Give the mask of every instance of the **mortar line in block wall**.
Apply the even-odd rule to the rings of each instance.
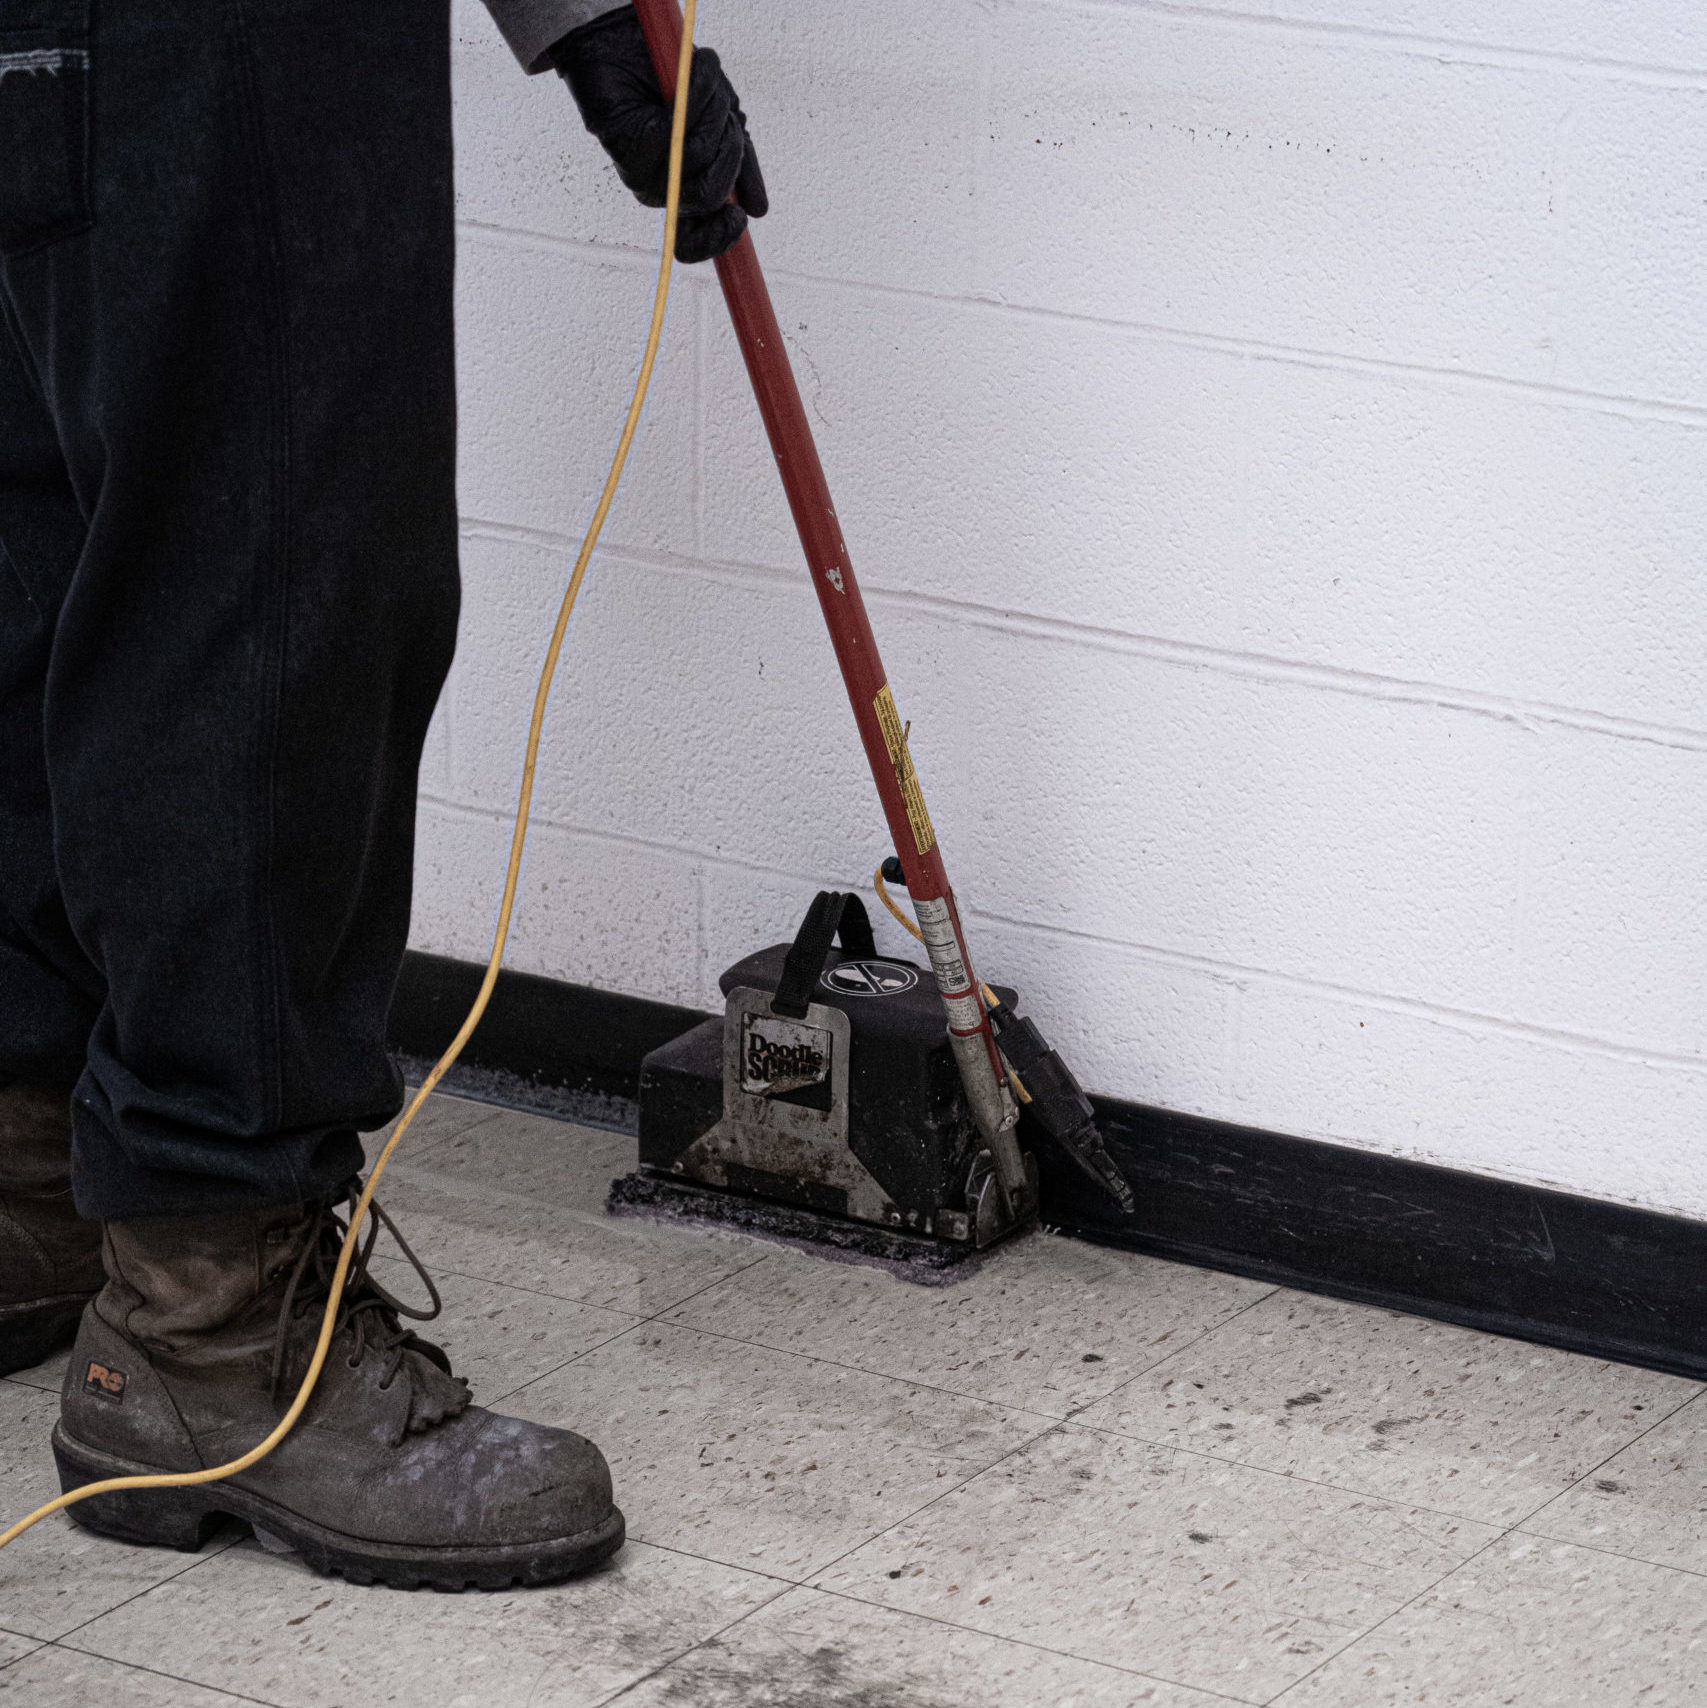
[[[1690,752],[1707,752],[1707,729],[1674,726],[1581,708],[1253,652],[1172,639],[865,583],[863,589],[868,604],[1057,644],[1081,646],[1239,678],[1348,694],[1360,698],[1495,718],[1533,730],[1545,726]],[[600,547],[602,559],[720,583],[780,589],[806,597],[811,591],[800,572],[758,562],[696,559],[654,549],[614,544]],[[557,553],[572,552],[577,542],[552,531],[464,515],[463,537],[528,546]]]
[[[1282,13],[1252,13],[1233,8],[1181,3],[1177,0],[1005,0],[1014,9],[1060,13],[1151,16],[1173,22],[1199,24],[1228,33],[1277,34],[1330,45],[1356,43],[1444,63],[1577,76],[1668,88],[1707,89],[1707,67],[1674,66],[1655,61],[1627,60],[1604,54],[1579,54],[1561,50],[1429,35],[1344,21],[1302,18]]]
[[[801,285],[859,296],[930,303],[1015,319],[1058,323],[1154,343],[1323,371],[1351,373],[1477,393],[1489,392],[1531,400],[1539,405],[1707,429],[1707,405],[1573,387],[1468,368],[1439,366],[1300,346],[1288,346],[1147,321],[1132,321],[1014,301],[989,294],[963,296],[875,281],[853,280],[770,265],[766,275],[773,285]],[[526,252],[553,251],[599,267],[638,272],[654,264],[646,254],[534,230],[465,219],[458,221],[458,234]]]
[[[1470,1035],[1509,1037],[1566,1051],[1707,1076],[1707,1057],[1615,1039],[1292,973],[1280,969],[1238,963],[1154,944],[1024,919],[981,908],[974,902],[961,906],[970,928],[996,927],[1049,940],[1077,942],[1178,971],[1190,971],[1237,986],[1259,984],[1275,990],[1364,1007],[1439,1024]],[[859,891],[869,881],[863,872],[802,872],[709,849],[660,841],[629,833],[594,828],[536,810],[533,821],[538,828],[593,843],[671,857],[677,861],[795,883],[807,891],[838,882]],[[422,793],[419,801],[448,816],[501,828],[509,822],[505,811]]]
[[[1449,367],[1301,346],[1280,345],[1156,322],[1132,321],[1012,301],[992,295],[958,298],[914,288],[777,271],[777,277],[855,294],[921,299],[1000,316],[1080,327],[1175,348],[1192,349],[1318,371],[1351,373],[1469,392],[1514,395],[1545,406],[1612,415],[1627,419],[1658,420],[1694,429],[1707,428],[1707,405],[1596,391],[1464,367]]]
[[[967,910],[969,918],[1017,932],[1117,949],[1163,965],[1198,972],[1246,987],[1252,985],[1359,1006],[1436,1023],[1467,1034],[1509,1037],[1567,1051],[1707,1076],[1707,1056],[1553,1026],[1292,973],[1280,969],[1229,962],[1220,959],[1056,925],[1047,925],[974,907]]]

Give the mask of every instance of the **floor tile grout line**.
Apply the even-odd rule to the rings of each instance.
[[[0,1673],[37,1654],[42,1648],[54,1646],[51,1640],[31,1637],[7,1630],[4,1634],[16,1636],[32,1645],[20,1654],[0,1663]]]
[[[1528,1519],[1487,1519],[1465,1512],[1429,1506],[1421,1501],[1369,1488],[1352,1487],[1231,1457],[1206,1452],[1202,1449],[1134,1434],[1105,1425],[1088,1423],[1076,1417],[1062,1421],[1073,1428],[1172,1453],[1182,1454],[1211,1464],[1231,1467],[1364,1500],[1373,1500],[1393,1508],[1407,1510],[1502,1531],[1510,1531]]]
[[[6,1382],[30,1392],[51,1393],[59,1392],[63,1384],[57,1383],[51,1385],[27,1381],[16,1374],[0,1379]]]
[[[1259,1298],[1251,1301],[1217,1325],[1169,1352],[1155,1363],[1135,1372],[1124,1382],[1109,1392],[1064,1413],[1047,1412],[1035,1407],[1005,1400],[993,1399],[988,1395],[934,1383],[861,1364],[854,1364],[813,1353],[806,1353],[770,1342],[711,1328],[695,1323],[672,1322],[670,1326],[679,1327],[787,1356],[800,1357],[855,1373],[876,1376],[887,1380],[900,1381],[927,1391],[993,1405],[1005,1410],[1056,1422],[1073,1422],[1083,1411],[1092,1409],[1180,1352],[1187,1350],[1208,1334],[1213,1333],[1274,1293],[1283,1290],[1276,1285]]]
[[[783,1357],[796,1358],[884,1381],[895,1382],[927,1392],[969,1401],[1053,1424],[1067,1422],[1069,1418],[1012,1402],[991,1399],[985,1395],[974,1394],[907,1376],[903,1376],[771,1344],[699,1325],[669,1321],[666,1326],[774,1353]]]
[[[1527,1524],[1609,1462],[1701,1398],[1707,1390],[1698,1386],[1696,1391],[1580,1475],[1566,1487],[1555,1492],[1522,1517],[1506,1520],[1487,1520],[1468,1513],[1429,1506],[1417,1501],[1369,1489],[1355,1488],[1290,1472],[1280,1472],[1237,1456],[1215,1454],[1174,1442],[1165,1442],[1107,1425],[1083,1422],[1083,1413],[1105,1402],[1101,1398],[1063,1420],[1079,1427],[1165,1449],[1182,1452],[1219,1464],[1233,1464],[1249,1470],[1284,1476],[1290,1480],[1449,1518],[1511,1530]],[[1261,1298],[1252,1301],[1214,1328],[1208,1330],[1110,1392],[1110,1398],[1212,1335],[1285,1288],[1277,1285]]]
[[[431,1136],[422,1135],[424,1146],[419,1149],[407,1145],[407,1141],[415,1136],[412,1129],[406,1135],[401,1150],[407,1146],[411,1163],[415,1163],[433,1154],[454,1140],[460,1139],[508,1113],[517,1113],[501,1105],[486,1104],[480,1106],[487,1112],[476,1117],[465,1126],[459,1126],[452,1131]],[[394,1123],[372,1135],[372,1141],[376,1148],[384,1148]],[[405,1087],[406,1096],[412,1097],[419,1087]],[[455,1093],[448,1093],[450,1097],[455,1098]],[[472,1100],[456,1099],[465,1102]]]
[[[944,1387],[905,1376],[897,1376],[889,1372],[872,1369],[866,1366],[848,1364],[812,1353],[805,1353],[694,1324],[668,1323],[666,1325],[775,1353],[785,1357],[798,1358],[859,1374],[902,1383],[921,1390],[982,1404],[1025,1417],[1035,1418],[1052,1426],[1068,1426],[1090,1433],[1153,1448],[1159,1451],[1182,1454],[1211,1465],[1230,1466],[1260,1475],[1281,1478],[1287,1481],[1361,1499],[1375,1500],[1393,1508],[1413,1511],[1499,1530],[1510,1529],[1527,1522],[1532,1513],[1521,1519],[1486,1519],[1467,1512],[1429,1506],[1421,1501],[1369,1488],[1356,1488],[1291,1472],[1282,1471],[1241,1458],[1208,1452],[1200,1448],[1174,1442],[1158,1440],[1104,1424],[1085,1422],[1083,1414],[1104,1402],[1105,1395],[1065,1415],[1057,1415],[1012,1402],[991,1399],[985,1395],[968,1393],[964,1390]],[[1260,1303],[1260,1299],[1252,1302],[1226,1321],[1231,1322],[1238,1315]],[[1198,1342],[1193,1341],[1178,1349],[1182,1352]],[[1167,1359],[1147,1368],[1152,1371]],[[1208,1330],[1199,1340],[1216,1331]],[[1267,1297],[1283,1289],[1276,1287]],[[1546,1505],[1558,1496],[1549,1496]],[[1147,1370],[1131,1379],[1138,1380]]]
[[[257,1708],[284,1708],[284,1704],[234,1691],[136,1662],[125,1660],[58,1640],[48,1645],[72,1654],[77,1654],[141,1672],[237,1701],[255,1704]]]
[[[483,1287],[496,1288],[504,1292],[516,1292],[528,1298],[545,1300],[555,1304],[571,1305],[578,1309],[597,1311],[628,1319],[603,1338],[563,1362],[568,1363],[622,1335],[649,1319],[620,1309],[586,1300],[551,1294],[453,1270],[442,1269],[437,1272],[442,1278],[462,1280]],[[419,1320],[435,1321],[437,1315]]]
[[[533,1385],[559,1373],[585,1358],[659,1319],[655,1315],[636,1318],[594,1345],[587,1347],[547,1369],[532,1376],[493,1400],[494,1405],[503,1404]]]
[[[807,1578],[786,1580],[795,1588],[818,1591],[822,1588],[816,1580],[844,1560],[882,1538],[900,1525],[909,1522],[938,1502],[985,1474],[1063,1426],[1058,1422],[1052,1422],[1050,1426],[1033,1434],[993,1460],[938,1492],[918,1507],[910,1510],[812,1570]],[[862,1598],[848,1594],[842,1598],[865,1605],[880,1606],[884,1604],[865,1602]],[[954,1626],[952,1621],[941,1620],[936,1622],[958,1629],[973,1630],[977,1628]],[[835,1594],[842,1593],[823,1589],[822,1593]],[[710,1561],[714,1564],[729,1564],[721,1561]],[[1088,1657],[1068,1656],[1075,1659],[1087,1659]],[[709,1558],[705,1556],[691,1555],[696,1558]]]
[[[1707,1569],[1699,1569],[1651,1559],[1592,1543],[1564,1537],[1551,1536],[1524,1528],[1522,1524],[1512,1526],[1508,1534],[1522,1537],[1527,1540],[1557,1547],[1567,1547],[1595,1553],[1603,1557],[1618,1559],[1657,1570],[1707,1580]]]
[[[930,1499],[813,1570],[807,1578],[795,1581],[798,1588],[832,1596],[958,1630],[991,1637],[1025,1647],[1183,1688],[1202,1690],[1201,1686],[1191,1685],[1066,1650],[1059,1650],[1021,1638],[1015,1638],[938,1616],[893,1607],[844,1590],[833,1589],[817,1581],[838,1564],[886,1536],[901,1525],[911,1522],[930,1508],[1048,1437],[1070,1426],[1066,1420],[1060,1420],[1015,1445],[993,1461],[933,1495]],[[1207,1691],[1209,1695],[1253,1708],[1262,1708],[1251,1699],[1228,1697],[1219,1692]]]
[[[708,1282],[650,1314],[646,1320],[653,1321],[661,1319],[667,1312],[677,1310],[694,1300],[768,1261],[774,1254],[767,1251],[759,1253],[748,1262],[718,1278]]]
[[[665,1303],[650,1313],[636,1313],[588,1299],[547,1293],[539,1289],[527,1288],[458,1270],[441,1269],[441,1275],[508,1289],[559,1302],[575,1304],[598,1310],[609,1310],[631,1319],[611,1334],[554,1365],[533,1375],[493,1398],[492,1405],[502,1405],[533,1384],[542,1381],[639,1328],[663,1319],[667,1312],[675,1310],[765,1261],[772,1254],[762,1253],[747,1262]],[[455,1138],[505,1114],[506,1110],[495,1106],[489,1115],[446,1139]]]
[[[1258,1699],[1236,1697],[1206,1687],[1073,1651],[1056,1648],[1029,1639],[996,1632],[943,1617],[868,1599],[848,1591],[806,1582],[797,1586],[810,1593],[821,1594],[956,1631],[984,1637],[1109,1670],[1123,1675],[1192,1691],[1245,1708],[1265,1708]]]
[[[1508,1526],[1491,1536],[1476,1549],[1421,1588],[1384,1614],[1366,1631],[1360,1631],[1329,1655],[1325,1655],[1307,1672],[1302,1672],[1289,1684],[1285,1684],[1263,1704],[1263,1708],[1271,1708],[1290,1691],[1295,1691],[1306,1679],[1310,1679],[1378,1631],[1385,1625],[1428,1595],[1432,1595],[1447,1579],[1477,1561],[1492,1547],[1498,1547],[1512,1532]]]
[[[662,1320],[665,1312],[676,1309],[765,1261],[768,1254],[763,1254],[648,1314],[635,1313],[587,1299],[549,1293],[457,1270],[441,1269],[439,1275],[522,1293],[528,1296],[610,1312],[630,1319],[612,1333],[556,1364],[531,1376],[491,1400],[491,1405],[502,1405],[536,1382],[542,1381],[641,1327]]]
[[[1455,1563],[1428,1584],[1343,1644],[1265,1701],[1263,1708],[1272,1708],[1288,1694],[1425,1597],[1430,1595],[1452,1576],[1466,1568],[1513,1533],[1512,1527],[1505,1527],[1465,1558]]]
[[[1186,1342],[1171,1349],[1153,1363],[1136,1372],[1105,1394],[1068,1415],[1067,1421],[1072,1421],[1083,1412],[1106,1403],[1145,1377],[1152,1374],[1174,1358],[1182,1355],[1242,1318],[1246,1313],[1286,1290],[1279,1284],[1274,1284],[1261,1294],[1229,1314],[1226,1318],[1203,1330]]]
[[[694,1291],[675,1303],[665,1306],[658,1312],[638,1318],[611,1335],[545,1371],[528,1379],[493,1400],[494,1405],[504,1404],[528,1387],[571,1366],[582,1359],[645,1326],[662,1320],[664,1311],[676,1309],[681,1304],[766,1261],[763,1255],[740,1268]]]
[[[1574,1491],[1613,1460],[1643,1440],[1701,1399],[1702,1390],[1698,1388],[1696,1392],[1687,1396],[1678,1404],[1583,1473],[1564,1489],[1560,1490],[1514,1523],[1514,1528],[1519,1528],[1536,1520],[1552,1505]]]
[[[177,1570],[169,1573],[84,1620],[80,1621],[55,1637],[45,1640],[67,1647],[75,1647],[66,1640],[102,1619],[142,1599],[167,1584],[174,1582],[191,1571],[229,1552],[243,1538],[233,1537],[208,1552],[200,1551]],[[123,1544],[129,1548],[137,1545]]]
[[[936,1493],[917,1507],[900,1516],[813,1570],[803,1587],[818,1587],[817,1579],[855,1553],[881,1539],[903,1524],[910,1522],[939,1502],[1066,1426],[1062,1421],[1052,1421],[1049,1426],[1027,1437],[989,1462]]]
[[[584,1348],[549,1368],[529,1377],[487,1401],[480,1401],[481,1406],[498,1407],[504,1405],[536,1382],[542,1382],[560,1373],[585,1358],[644,1326],[644,1322],[628,1323],[589,1347]]]
[[[807,1580],[757,1566],[740,1565],[673,1544],[663,1542],[634,1533],[628,1539],[646,1548],[663,1552],[727,1570],[732,1570],[778,1583],[790,1588],[810,1587]]]
[[[1662,1570],[1707,1579],[1707,1571],[1679,1565],[1577,1539],[1560,1536],[1529,1528],[1553,1505],[1580,1487],[1598,1471],[1701,1400],[1699,1389],[1662,1416],[1657,1418],[1644,1430],[1586,1471],[1565,1489],[1558,1492],[1511,1526],[1511,1532],[1539,1542],[1579,1548],[1607,1557],[1620,1559]]]
[[[498,1288],[557,1303],[574,1305],[630,1318],[632,1323],[648,1320],[645,1315],[595,1300],[567,1294],[558,1294],[512,1282],[503,1282],[467,1271],[442,1268],[435,1272],[444,1277]]]

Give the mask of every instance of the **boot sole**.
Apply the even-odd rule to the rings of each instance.
[[[84,1307],[95,1294],[89,1292],[56,1296],[0,1307],[0,1377],[33,1367],[74,1341]]]
[[[323,1575],[338,1575],[355,1584],[458,1591],[470,1588],[492,1590],[554,1583],[588,1571],[613,1555],[625,1541],[625,1521],[616,1507],[598,1527],[542,1542],[478,1547],[443,1547],[370,1541],[331,1530],[229,1482],[192,1487],[139,1490],[93,1496],[66,1509],[69,1517],[89,1531],[129,1542],[194,1551],[211,1539],[226,1519],[234,1519],[297,1552],[311,1569]],[[159,1468],[130,1462],[77,1442],[58,1424],[51,1437],[63,1492],[113,1476],[157,1474]]]

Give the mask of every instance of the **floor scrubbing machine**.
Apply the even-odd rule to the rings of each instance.
[[[614,1183],[610,1208],[716,1220],[928,1271],[942,1270],[1029,1224],[1037,1214],[1037,1169],[1026,1143],[1044,1133],[1128,1211],[1132,1192],[1102,1143],[1091,1106],[1064,1063],[1014,1007],[1014,992],[985,986],[977,975],[894,697],[884,671],[752,242],[746,236],[715,263],[897,853],[877,873],[877,893],[924,948],[925,965],[878,955],[864,904],[851,893],[820,892],[792,940],[757,951],[722,975],[725,1011],[645,1058],[640,1085],[640,1171]],[[681,22],[676,0],[634,0],[662,87],[673,95]],[[889,898],[889,885],[905,885],[916,925]]]

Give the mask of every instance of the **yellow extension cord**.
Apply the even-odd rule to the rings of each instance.
[[[502,962],[518,884],[544,716],[568,626],[591,557],[615,495],[636,432],[659,347],[672,274],[696,0],[686,0],[673,111],[663,246],[648,336],[630,407],[612,464],[561,604],[533,703],[509,858],[493,946],[478,996],[453,1041],[426,1078],[378,1156],[352,1212],[334,1272],[312,1361],[291,1405],[270,1434],[246,1453],[223,1465],[194,1472],[127,1476],[94,1481],[48,1502],[0,1534],[1,1549],[45,1517],[89,1497],[119,1490],[186,1487],[217,1482],[245,1470],[269,1454],[294,1427],[309,1401],[326,1359],[357,1239],[379,1181],[397,1145],[431,1093],[460,1054],[487,1007]]]

